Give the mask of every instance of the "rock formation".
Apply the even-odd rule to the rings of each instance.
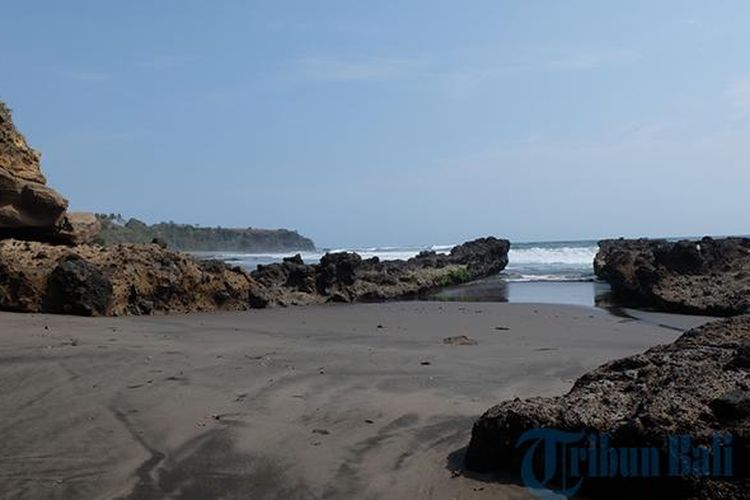
[[[0,235],[34,235],[41,238],[49,237],[57,232],[56,228],[61,221],[67,208],[67,201],[57,192],[46,186],[46,180],[40,170],[40,154],[29,147],[24,138],[16,129],[11,119],[10,111],[0,101]]]
[[[14,126],[10,110],[0,101],[0,238],[11,238],[46,241],[67,244],[76,244],[90,241],[100,228],[93,214],[66,214],[68,201],[57,192],[46,185],[46,179],[40,169],[40,153],[30,148],[25,139]]]
[[[475,423],[466,457],[466,468],[480,472],[499,470],[517,474],[526,449],[515,447],[519,436],[527,430],[538,428],[605,433],[610,436],[610,447],[656,447],[663,465],[668,462],[666,435],[689,435],[695,444],[710,445],[714,433],[731,433],[734,453],[734,478],[683,477],[642,479],[585,479],[582,492],[592,498],[638,498],[642,499],[679,498],[746,498],[750,460],[750,316],[741,316],[707,324],[684,334],[672,344],[653,348],[641,354],[608,363],[578,379],[570,392],[560,397],[507,401],[490,409]]]
[[[750,239],[744,238],[713,239],[706,237],[699,241],[633,240],[605,240],[600,242],[594,265],[596,276],[609,282],[615,291],[625,296],[666,311],[718,315],[731,315],[745,313],[750,306]]]
[[[99,233],[101,229],[101,223],[95,214],[86,212],[68,212],[58,226],[58,232],[57,236],[60,242],[67,244],[74,245],[89,243],[93,241]]]
[[[448,256],[427,252],[407,261],[362,260],[356,253],[327,254],[319,264],[305,265],[299,256],[285,259],[283,263],[264,266],[252,274],[218,261],[202,261],[156,244],[101,246],[86,245],[68,246],[11,239],[0,241],[0,309],[27,312],[65,313],[87,315],[111,315],[222,310],[240,310],[278,305],[309,304],[337,301],[381,300],[408,296],[451,284],[460,283],[498,273],[507,263],[508,241],[486,238],[456,247]]]
[[[343,302],[372,301],[419,295],[430,290],[474,280],[497,274],[504,269],[508,261],[507,254],[511,244],[506,240],[489,237],[468,242],[453,248],[449,254],[439,254],[433,251],[426,251],[408,260],[380,261],[377,257],[363,259],[355,253],[340,252],[325,255],[318,264],[306,265],[299,256],[285,259],[282,263],[260,266],[250,276],[262,286],[266,295],[257,299],[262,302],[284,305],[317,303],[331,301]]]
[[[71,247],[30,241],[0,240],[0,309],[24,312],[41,312],[89,315],[149,314],[157,312],[185,312],[223,310],[243,310],[248,308],[252,282],[245,271],[214,261],[198,261],[187,255],[163,249],[157,245],[121,245],[107,248],[85,245]]]
[[[455,247],[448,256],[427,251],[408,261],[363,260],[354,253],[326,254],[318,264],[306,265],[298,255],[281,263],[262,267],[252,274],[218,261],[202,261],[167,248],[201,243],[210,244],[216,240],[231,240],[242,248],[261,244],[264,248],[313,247],[312,241],[292,231],[247,229],[231,230],[170,224],[147,225],[134,219],[120,227],[116,216],[97,217],[92,214],[66,213],[67,201],[47,186],[39,164],[40,155],[30,148],[12,123],[9,110],[0,102],[0,310],[97,315],[141,314],[222,310],[239,310],[277,305],[306,304],[334,301],[380,300],[414,295],[438,287],[465,282],[500,272],[507,263],[508,241],[488,237]],[[95,237],[102,238],[102,223],[115,244],[121,238],[136,238],[141,244],[87,245]]]

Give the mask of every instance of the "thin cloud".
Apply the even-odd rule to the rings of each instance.
[[[296,64],[302,76],[312,80],[335,81],[360,81],[387,80],[408,77],[417,74],[424,69],[424,63],[418,60],[391,58],[380,58],[353,60],[341,59],[329,57],[307,57],[298,60]]]
[[[731,105],[740,112],[744,114],[750,113],[750,79],[742,79],[734,82],[730,84],[726,91],[726,95]]]
[[[161,55],[142,60],[136,63],[135,66],[142,69],[159,70],[167,70],[185,66],[195,61],[195,57],[183,55]]]
[[[478,58],[472,57],[473,62],[468,64],[456,57],[444,59],[421,57],[405,58],[383,57],[349,59],[326,56],[305,57],[295,60],[296,73],[304,79],[324,81],[380,81],[413,78],[441,78],[448,82],[458,82],[459,86],[475,87],[485,81],[511,74],[530,72],[559,72],[596,70],[603,67],[634,62],[640,57],[635,51],[621,49],[573,50],[556,50],[535,48],[520,51],[511,55],[489,58],[494,60],[482,61],[488,57]]]
[[[607,66],[635,62],[638,58],[638,54],[630,50],[601,50],[597,51],[579,51],[563,52],[556,55],[552,55],[540,61],[539,68],[545,70],[591,70]]]
[[[66,69],[56,70],[61,77],[82,82],[91,82],[89,83],[103,82],[111,79],[111,75],[104,72],[68,68]]]

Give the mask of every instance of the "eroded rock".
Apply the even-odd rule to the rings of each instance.
[[[655,347],[641,354],[610,362],[578,379],[570,392],[559,397],[507,401],[490,409],[475,423],[466,457],[467,469],[483,472],[501,470],[518,474],[525,449],[516,447],[517,440],[526,430],[542,428],[576,432],[580,431],[604,433],[610,436],[611,447],[658,447],[663,464],[667,463],[667,435],[690,435],[696,445],[710,445],[716,433],[732,434],[736,478],[679,477],[675,478],[659,477],[645,481],[584,480],[585,493],[593,498],[746,498],[750,460],[750,397],[750,373],[744,363],[745,350],[750,337],[750,315],[713,322],[684,334],[672,344]]]
[[[188,255],[164,249],[156,245],[118,245],[111,247],[80,245],[73,247],[36,242],[3,239],[0,243],[0,309],[28,312],[43,312],[91,315],[112,315],[225,310],[244,310],[251,307],[251,291],[257,286],[243,269],[231,267],[220,261],[199,261]]]
[[[0,101],[0,238],[10,237],[36,239],[55,240],[59,231],[59,227],[68,205],[67,200],[54,190],[46,186],[46,180],[41,171],[40,164],[40,154],[29,147],[25,139],[14,126],[9,110]]]
[[[615,291],[646,304],[667,311],[714,315],[732,315],[746,313],[750,307],[750,238],[734,238],[714,239],[706,237],[698,241],[634,240],[605,240],[600,242],[594,265],[597,276],[609,282]]]
[[[44,308],[46,312],[71,314],[87,316],[103,315],[107,313],[112,299],[113,291],[112,283],[97,266],[73,254],[67,258],[63,258],[52,271],[47,281],[46,295],[44,299]]]
[[[448,254],[439,254],[433,251],[427,251],[407,260],[382,261],[377,258],[363,259],[355,253],[347,252],[330,253],[325,255],[318,264],[305,264],[299,255],[276,264],[260,266],[250,276],[264,288],[263,299],[270,304],[286,305],[337,302],[373,301],[414,296],[443,287],[467,282],[496,274],[504,269],[508,261],[507,254],[511,244],[506,240],[490,237],[479,239],[457,246]]]

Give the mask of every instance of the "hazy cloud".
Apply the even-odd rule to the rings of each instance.
[[[750,78],[736,81],[730,84],[726,92],[727,97],[732,105],[737,109],[744,114],[750,113]]]
[[[410,78],[441,78],[450,85],[463,89],[473,89],[484,81],[512,74],[531,72],[556,72],[593,70],[606,66],[629,63],[637,60],[639,56],[635,51],[623,49],[568,50],[536,48],[529,48],[512,53],[481,57],[465,55],[472,62],[468,63],[461,57],[417,57],[407,58],[379,57],[351,59],[329,56],[318,56],[301,58],[295,61],[296,73],[303,78],[311,80],[330,81],[357,81],[392,80]]]
[[[411,76],[425,69],[424,62],[413,59],[385,58],[357,59],[341,59],[330,57],[307,57],[298,60],[297,65],[302,75],[308,79],[334,81],[357,81],[393,79]]]
[[[56,70],[61,77],[82,82],[101,82],[109,80],[112,76],[110,74],[103,72],[91,70],[86,70],[68,68],[64,69],[60,69]]]
[[[181,67],[189,64],[195,60],[195,57],[183,55],[158,55],[137,62],[135,66],[143,69],[160,70],[166,70]]]
[[[637,53],[630,50],[616,49],[614,50],[572,51],[562,52],[555,54],[551,54],[546,57],[542,57],[538,62],[537,69],[548,70],[590,70],[606,66],[632,62],[636,61],[639,57]],[[534,64],[532,61],[530,68],[534,69]]]

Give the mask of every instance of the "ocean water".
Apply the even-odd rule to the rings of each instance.
[[[607,302],[610,290],[608,285],[596,280],[593,270],[593,260],[598,248],[596,241],[586,240],[580,241],[546,242],[529,242],[513,243],[509,253],[509,263],[504,271],[497,276],[475,282],[444,289],[423,299],[433,300],[474,302],[481,301],[527,303],[551,303],[568,304],[591,307]],[[426,249],[447,253],[455,245],[441,244],[441,245],[401,247],[393,246],[362,248],[357,247],[326,249],[310,252],[299,252],[306,263],[316,263],[326,252],[353,251],[365,258],[377,256],[382,260],[407,259]],[[220,259],[253,271],[258,265],[277,262],[298,252],[248,254],[236,253],[197,253],[199,257]]]
[[[505,282],[592,282],[595,278],[593,272],[593,260],[597,250],[596,241],[581,241],[513,243],[509,253],[509,264],[501,275]],[[402,247],[394,246],[363,248],[352,247],[331,249],[309,252],[299,252],[306,263],[316,263],[326,252],[353,251],[365,258],[376,256],[383,260],[406,259],[415,256],[424,249],[447,253],[454,245],[444,244],[442,245]],[[244,254],[238,253],[198,253],[200,257],[218,258],[234,265],[238,265],[252,271],[260,264],[279,262],[285,257],[291,256],[298,252],[283,253]]]

